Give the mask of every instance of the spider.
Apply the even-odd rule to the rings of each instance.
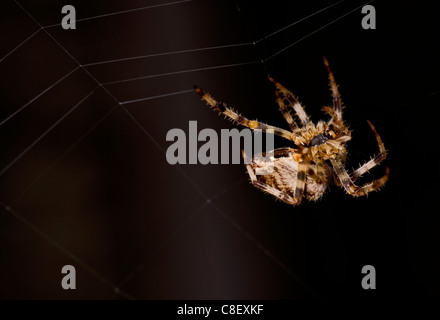
[[[269,76],[269,80],[275,85],[275,92],[280,111],[290,127],[289,131],[253,120],[249,120],[227,107],[225,103],[216,101],[212,96],[196,86],[194,88],[208,106],[222,114],[234,122],[254,130],[259,129],[263,131],[271,130],[272,133],[294,142],[295,146],[275,149],[272,154],[273,168],[272,173],[265,175],[256,175],[256,168],[266,168],[269,164],[257,156],[250,160],[244,152],[242,153],[251,182],[256,187],[291,205],[299,205],[304,197],[309,201],[316,201],[322,197],[329,185],[333,176],[335,184],[343,187],[348,194],[355,197],[363,196],[384,186],[389,177],[389,170],[387,166],[385,175],[361,186],[355,184],[356,180],[371,169],[382,162],[386,157],[385,147],[379,135],[371,122],[367,121],[375,135],[379,147],[380,153],[349,174],[345,167],[347,152],[346,144],[351,138],[351,130],[347,127],[342,118],[342,103],[338,88],[325,56],[324,61],[328,74],[333,103],[331,107],[327,106],[321,109],[331,117],[328,122],[319,121],[316,125],[312,122],[297,98],[286,88]],[[295,112],[300,124],[292,117],[290,112],[292,108]]]

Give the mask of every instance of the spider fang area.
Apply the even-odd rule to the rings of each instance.
[[[323,134],[319,134],[311,139],[309,145],[310,147],[317,146],[321,145],[327,141],[328,141],[328,138]]]

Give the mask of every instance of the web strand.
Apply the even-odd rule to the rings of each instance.
[[[76,104],[66,113],[60,118],[42,134],[16,157],[6,166],[0,171],[0,177],[8,170],[19,160],[28,152],[40,141],[48,134],[60,123],[69,115],[75,110],[89,97],[95,92],[96,88],[95,88]]]
[[[133,115],[131,112],[129,112],[127,108],[123,107],[123,109],[129,117],[138,127],[153,143],[165,156],[167,151],[163,149],[160,145],[146,129]],[[180,173],[193,187],[202,197],[206,199],[206,195],[202,189],[186,174],[180,166],[176,165],[173,167],[176,168]]]
[[[25,109],[35,101],[47,92],[60,83],[65,79],[68,77],[77,70],[80,68],[78,66],[58,80],[32,99],[24,105],[18,109],[6,118],[0,122],[0,127],[10,120]]]
[[[176,240],[182,233],[190,224],[194,219],[207,205],[207,203],[203,203],[198,209],[193,211],[185,220],[177,226],[171,234],[167,237],[146,256],[130,273],[126,275],[122,281],[118,284],[119,288],[123,288],[126,285],[138,274],[146,267],[151,258],[158,254],[163,250],[174,240]]]
[[[181,0],[183,1],[178,1],[162,4],[155,5],[132,9],[115,12],[107,14],[100,15],[79,19],[75,20],[78,22],[96,19],[123,14],[146,10],[173,5],[194,1],[195,0]],[[21,43],[12,50],[2,58],[0,59],[0,63],[10,55],[22,46],[33,37],[42,30],[54,27],[61,26],[61,22],[57,24],[55,24],[44,26],[44,27],[40,25],[40,28],[32,34]],[[88,65],[94,65],[93,63]]]
[[[290,28],[291,27],[316,15],[329,9],[345,1],[346,0],[340,0],[326,7],[300,19],[295,21],[292,23],[273,32],[265,36],[260,39],[255,41],[255,45],[261,42],[262,41],[266,40],[279,33]]]
[[[180,0],[182,1],[177,1],[161,4],[148,6],[132,9],[115,12],[111,13],[105,14],[89,17],[78,19],[75,21],[78,22],[85,21],[104,18],[107,17],[118,15],[140,11],[146,10],[173,5],[189,2],[190,2],[195,0]],[[41,28],[45,29],[52,28],[52,27],[61,26],[61,23],[57,24],[48,25]]]
[[[29,189],[33,186],[42,178],[58,163],[65,157],[78,145],[85,139],[104,121],[119,107],[119,104],[116,104],[102,117],[82,135],[73,143],[58,157],[45,169],[28,185],[24,188],[22,192],[11,201],[10,206],[12,206],[26,194]]]
[[[329,26],[361,8],[366,5],[374,1],[375,0],[372,0],[362,5],[335,19],[319,28],[315,30],[303,37],[289,45],[280,50],[266,58],[262,61],[266,62],[271,59],[294,46],[295,45],[306,39],[316,33],[324,29]]]
[[[189,89],[187,90],[178,91],[174,92],[160,95],[155,96],[136,99],[120,102],[120,105],[123,105],[135,103],[147,101],[159,98],[162,98],[171,96],[180,95],[188,93],[193,93],[194,91],[193,89]]]
[[[4,61],[7,57],[13,53],[22,46],[26,43],[38,33],[42,30],[40,29],[39,29],[36,31],[22,42],[7,54],[1,59],[0,58],[0,63]]]
[[[249,61],[251,62],[246,62],[240,63],[230,64],[214,66],[199,68],[192,69],[165,73],[151,75],[126,79],[114,81],[102,83],[103,86],[105,86],[123,83],[134,81],[149,79],[154,78],[174,75],[205,71],[218,69],[229,68],[248,65],[257,64],[261,63],[259,62],[261,61]]]
[[[294,272],[289,268],[266,248],[257,240],[246,230],[239,224],[215,204],[210,205],[226,220],[237,230],[249,240],[259,250],[264,253],[265,256],[274,262],[277,266],[288,274],[294,280],[310,293],[316,297],[319,297],[317,293],[310,287]]]
[[[134,297],[123,291],[113,283],[95,270],[78,257],[68,250],[58,242],[56,241],[46,233],[41,230],[37,226],[15,211],[9,206],[6,206],[4,203],[0,202],[0,206],[2,206],[5,211],[9,213],[49,243],[54,247],[64,254],[94,277],[105,285],[113,290],[115,294],[118,294],[128,299],[135,299]]]
[[[223,49],[236,47],[240,47],[253,45],[253,43],[240,43],[238,44],[234,44],[215,46],[208,47],[183,50],[179,50],[170,52],[159,53],[153,54],[143,55],[132,57],[102,61],[92,63],[82,64],[83,67],[87,67],[105,64],[115,63],[141,59],[145,59],[170,55],[190,53],[205,51]]]

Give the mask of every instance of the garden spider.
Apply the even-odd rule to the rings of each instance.
[[[226,106],[223,102],[217,102],[210,94],[195,86],[195,90],[210,107],[224,115],[236,123],[252,129],[269,130],[275,134],[294,142],[295,146],[290,148],[286,147],[273,150],[273,169],[271,174],[265,175],[257,175],[256,170],[260,168],[265,169],[269,164],[256,155],[251,162],[243,151],[243,153],[248,173],[254,186],[289,204],[296,205],[300,204],[303,197],[312,202],[320,199],[328,187],[332,177],[337,185],[343,187],[347,193],[355,197],[363,196],[384,186],[389,177],[389,167],[386,168],[386,174],[382,177],[360,186],[355,185],[355,181],[386,158],[386,151],[383,143],[373,124],[367,120],[376,137],[380,151],[381,152],[349,175],[344,167],[347,154],[346,144],[351,138],[351,132],[342,119],[342,103],[336,82],[327,61],[324,57],[324,62],[328,72],[333,101],[333,107],[323,107],[323,111],[332,116],[328,122],[320,121],[316,124],[312,123],[298,100],[290,91],[269,76],[269,80],[275,84],[277,100],[280,110],[290,127],[291,131],[289,131],[245,118]],[[294,110],[300,121],[299,126],[291,115],[290,109]]]

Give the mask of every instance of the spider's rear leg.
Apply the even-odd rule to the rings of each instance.
[[[291,92],[277,81],[270,77],[269,76],[269,80],[274,83],[275,86],[277,90],[277,96],[283,101],[287,101],[288,105],[289,106],[293,109],[294,109],[296,113],[302,124],[302,125],[306,125],[310,120],[309,117],[305,111],[304,108],[293,94],[292,92]],[[290,125],[290,121],[286,118],[285,114],[282,109],[283,114]],[[281,106],[280,104],[280,108],[281,110]]]
[[[364,184],[361,188],[366,194],[370,192],[379,190],[379,189],[385,185],[389,178],[389,174],[390,170],[389,167],[386,167],[386,171],[385,175],[380,178],[376,179],[371,182]]]
[[[384,186],[388,180],[389,174],[389,167],[386,168],[386,174],[382,177],[371,182],[367,183],[360,187],[356,186],[353,181],[350,177],[342,164],[339,160],[333,160],[332,158],[331,162],[337,176],[340,182],[348,194],[355,196],[363,196],[373,191],[375,191]]]
[[[351,174],[351,178],[353,182],[355,181],[361,176],[368,171],[373,168],[384,160],[386,159],[386,150],[384,145],[380,137],[375,128],[371,122],[367,120],[376,137],[379,147],[380,153],[360,167]]]
[[[245,161],[246,167],[252,183],[254,186],[264,191],[289,204],[296,205],[300,204],[303,196],[305,184],[305,173],[302,167],[298,166],[298,168],[302,173],[299,171],[297,171],[297,175],[295,179],[296,185],[294,195],[293,197],[285,191],[277,188],[262,181],[258,180],[257,176],[255,172],[255,164],[247,156],[243,149],[242,154]],[[275,156],[287,156],[291,155],[292,157],[296,154],[292,153],[295,149],[287,148],[280,148],[273,151]]]
[[[270,131],[274,134],[282,137],[291,141],[293,140],[292,133],[286,130],[273,126],[262,123],[254,120],[250,120],[238,114],[234,111],[226,106],[226,104],[222,102],[217,102],[210,94],[205,92],[197,86],[194,86],[194,89],[201,97],[210,107],[224,115],[229,119],[240,125],[242,125],[251,129],[259,129],[263,131],[263,132]]]

